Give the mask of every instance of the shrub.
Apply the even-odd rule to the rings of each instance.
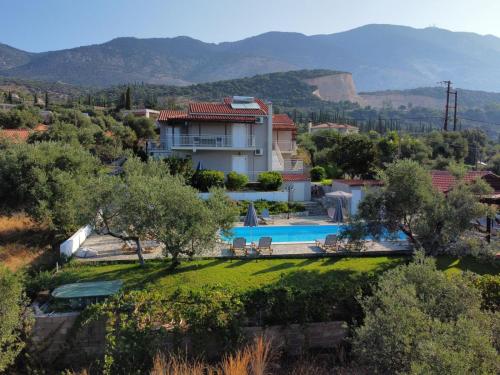
[[[25,297],[22,285],[20,278],[0,264],[0,294],[2,298],[0,308],[0,373],[3,373],[15,360],[25,345],[23,338],[30,323],[29,318],[30,316],[27,301]]]
[[[297,202],[282,202],[262,200],[258,200],[254,202],[254,206],[258,214],[261,214],[264,209],[268,209],[271,215],[273,215],[291,212],[301,212],[305,211],[305,207],[303,203]],[[237,205],[239,210],[239,215],[243,217],[246,213],[250,202],[245,200],[243,201],[237,201]]]
[[[482,302],[482,308],[488,310],[495,311],[499,311],[500,307],[500,276],[496,275],[487,275],[479,276],[474,274],[472,280],[475,287],[480,290],[483,301]]]
[[[232,171],[233,172],[228,173],[227,177],[226,184],[227,189],[232,190],[241,190],[245,187],[248,182],[249,181],[247,176],[243,174],[240,174],[236,172]]]
[[[277,191],[281,186],[283,182],[283,178],[281,174],[278,172],[272,171],[268,171],[270,172],[265,172],[261,173],[258,177],[258,180],[260,184],[262,190],[267,191]]]
[[[311,180],[315,182],[320,181],[321,181],[326,178],[326,172],[324,168],[320,166],[315,166],[317,167],[313,167],[310,171]]]
[[[203,192],[208,192],[210,188],[217,187],[224,187],[224,173],[220,171],[212,170],[202,170],[195,173],[192,178],[192,186],[199,190]]]

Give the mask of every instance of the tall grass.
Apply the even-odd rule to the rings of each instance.
[[[270,362],[273,356],[271,341],[262,337],[257,337],[254,343],[243,348],[232,354],[226,355],[219,364],[212,366],[197,360],[190,360],[181,356],[166,356],[163,354],[159,354],[155,357],[152,369],[150,375],[264,375],[269,374],[269,370]]]

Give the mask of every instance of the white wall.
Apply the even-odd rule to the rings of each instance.
[[[351,187],[351,192],[352,196],[351,201],[351,215],[353,215],[357,213],[358,206],[364,195],[363,187],[357,186],[355,187]]]
[[[67,257],[71,257],[73,253],[77,251],[80,246],[91,233],[93,228],[89,225],[81,228],[68,239],[60,245],[60,254]]]
[[[297,202],[310,201],[311,199],[311,181],[296,181],[294,182],[285,182],[284,185],[285,190],[289,186],[293,186],[291,201]]]
[[[258,200],[279,201],[286,202],[288,201],[288,192],[284,191],[277,191],[275,192],[226,192],[227,196],[231,199],[240,201],[241,200],[255,201]],[[208,199],[210,193],[199,193],[200,199]]]

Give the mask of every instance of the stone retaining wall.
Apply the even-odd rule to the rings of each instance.
[[[77,322],[79,315],[78,311],[69,313],[45,314],[36,315],[34,328],[32,332],[32,345],[30,349],[39,358],[42,363],[77,366],[83,365],[104,355],[105,337],[105,321],[94,322],[84,327],[79,326]],[[326,349],[334,349],[339,346],[348,334],[348,328],[346,322],[336,321],[318,323],[294,324],[283,326],[255,327],[243,327],[243,334],[250,340],[260,335],[269,338],[273,341],[273,346],[278,347],[284,352],[290,355],[298,355],[309,350]],[[221,356],[220,350],[215,339],[208,335],[203,344],[204,350],[209,357]],[[181,346],[189,352],[194,350],[192,340],[188,337],[184,337],[181,341]],[[172,335],[165,343],[165,349],[174,348],[174,343],[179,341]]]

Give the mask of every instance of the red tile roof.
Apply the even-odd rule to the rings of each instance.
[[[34,129],[23,128],[19,129],[0,129],[0,138],[4,138],[16,142],[26,142],[32,132],[45,132],[50,128],[46,125],[40,123],[35,126]]]
[[[297,131],[297,128],[295,124],[291,118],[286,114],[274,114],[273,117],[273,130],[286,130]]]
[[[448,171],[441,171],[435,170],[430,172],[432,179],[432,183],[435,188],[442,192],[448,192],[454,186],[456,182],[456,178]],[[484,179],[496,192],[500,192],[500,176],[495,175],[492,171],[468,171],[464,177],[464,181],[469,183],[474,181],[479,178]]]
[[[350,186],[381,186],[384,184],[382,180],[377,180],[357,179],[336,179],[332,181],[344,184]]]
[[[0,129],[0,138],[3,138],[8,139],[14,142],[23,142],[27,141],[32,130],[28,129]]]
[[[309,181],[310,179],[307,175],[303,174],[282,174],[283,178],[283,181],[288,182]]]
[[[158,121],[167,121],[171,119],[180,119],[188,117],[188,113],[184,111],[174,110],[161,110],[158,119]]]
[[[50,128],[47,125],[41,123],[37,124],[34,128],[34,131],[40,132],[44,132],[48,130]]]
[[[222,103],[214,103],[194,102],[189,104],[189,114],[205,114],[228,115],[240,115],[259,116],[266,115],[268,110],[267,106],[259,99],[255,99],[255,103],[259,104],[260,109],[236,109],[231,107],[232,99],[227,97]]]
[[[232,98],[226,98],[220,103],[214,103],[194,102],[189,104],[188,111],[165,110],[161,111],[158,120],[161,121],[177,120],[192,121],[227,122],[235,122],[256,123],[256,116],[263,116],[268,114],[268,106],[261,99],[255,99],[255,102],[259,105],[260,109],[236,109],[231,107]]]
[[[255,123],[255,117],[246,116],[228,115],[220,115],[188,114],[187,112],[177,111],[161,111],[158,121],[188,121],[211,122],[222,122],[245,123]]]

